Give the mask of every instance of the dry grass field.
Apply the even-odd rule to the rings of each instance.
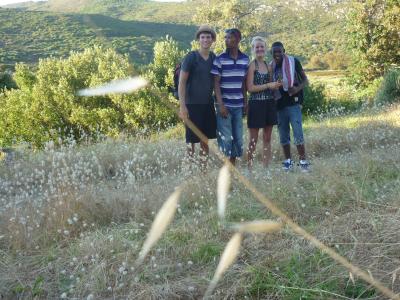
[[[222,164],[213,154],[206,174],[184,159],[185,147],[182,136],[182,127],[147,139],[125,140],[107,140],[98,144],[76,145],[72,141],[57,149],[49,145],[46,150],[35,153],[19,148],[11,159],[3,158],[0,164],[0,293],[4,299],[201,299],[210,283],[222,252],[233,233],[230,224],[263,219],[278,220],[235,177],[231,178],[231,188],[227,203],[225,222],[221,222],[217,214],[217,177]],[[396,292],[400,291],[400,106],[394,106],[345,116],[334,116],[316,121],[308,120],[305,125],[306,145],[313,171],[305,174],[296,169],[288,173],[283,172],[280,165],[281,157],[276,130],[274,128],[273,161],[269,169],[263,169],[259,157],[250,181],[266,196],[305,229]],[[348,271],[286,227],[276,234],[245,234],[238,258],[222,277],[211,299],[385,299],[378,291]],[[157,211],[178,185],[184,187],[174,219],[141,266],[135,263]],[[244,173],[246,162],[240,162],[239,171]]]

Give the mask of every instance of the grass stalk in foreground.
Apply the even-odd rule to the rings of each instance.
[[[280,209],[270,200],[260,192],[257,189],[248,179],[244,177],[236,167],[232,165],[226,157],[224,157],[214,145],[210,145],[209,148],[220,160],[226,164],[243,184],[256,198],[260,202],[264,205],[275,215],[281,218],[282,222],[286,223],[289,228],[306,239],[322,251],[330,256],[334,260],[338,262],[352,273],[356,275],[376,288],[384,295],[392,299],[396,299],[400,300],[400,297],[391,290],[385,286],[379,281],[374,278],[360,268],[354,265],[348,260],[332,249],[327,246],[292,220],[287,214]],[[188,127],[204,142],[208,141],[207,137],[188,119],[184,121]],[[172,108],[177,113],[178,115],[176,108]],[[159,98],[163,99],[166,97],[161,97]]]

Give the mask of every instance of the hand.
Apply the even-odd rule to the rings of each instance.
[[[280,88],[281,86],[282,88],[282,82],[278,81],[276,82],[271,82],[266,85],[269,86],[269,89],[274,90],[276,90]]]
[[[298,87],[292,86],[294,87],[290,87],[288,90],[289,96],[292,96],[298,93],[299,91]]]
[[[227,109],[223,103],[222,102],[219,106],[219,111],[220,115],[224,118],[227,118],[229,114],[228,110]]]
[[[187,108],[184,104],[183,106],[180,107],[179,116],[180,119],[184,121],[185,121],[190,118],[189,117],[189,116]]]

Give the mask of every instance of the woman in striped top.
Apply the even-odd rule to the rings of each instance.
[[[271,158],[271,137],[273,126],[277,124],[277,120],[276,103],[273,96],[273,91],[282,86],[281,82],[273,82],[271,67],[265,62],[266,46],[265,40],[261,37],[254,37],[251,44],[255,59],[250,63],[246,80],[247,88],[250,93],[248,108],[248,115],[247,120],[249,131],[248,160],[248,166],[250,170],[252,168],[256,146],[258,139],[259,129],[263,128],[263,165],[267,167]]]

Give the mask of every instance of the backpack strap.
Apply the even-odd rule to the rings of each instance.
[[[197,64],[198,64],[199,60],[200,53],[199,55],[198,51],[194,50],[195,51],[191,51],[189,54],[191,58],[195,58],[192,61],[191,67],[190,68],[189,75],[190,77],[190,73],[195,69]]]

